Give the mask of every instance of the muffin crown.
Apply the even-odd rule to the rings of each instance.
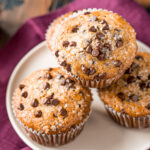
[[[150,53],[138,52],[136,56],[134,61],[131,66],[119,80],[114,84],[109,87],[102,90],[100,90],[100,96],[102,100],[106,104],[111,107],[117,111],[129,114],[131,116],[145,116],[150,114]]]
[[[55,68],[47,70],[41,70],[37,71],[24,80],[15,91],[13,99],[13,103],[14,111],[16,116],[23,125],[34,130],[38,132],[49,134],[54,133],[62,133],[67,131],[79,124],[89,115],[91,99],[91,94],[89,89],[83,87],[75,82],[72,78],[67,75],[59,68]]]
[[[124,70],[134,57],[137,49],[136,40],[135,42],[136,35],[134,30],[122,17],[117,14],[110,11],[98,9],[90,9],[74,12],[66,17],[62,17],[64,18],[56,25],[55,32],[49,36],[51,29],[48,31],[46,39],[51,50],[54,51],[55,55],[60,63],[60,65],[64,67],[66,71],[71,73],[77,78],[94,80],[98,80],[102,78],[108,78],[113,77],[118,74],[119,70]]]

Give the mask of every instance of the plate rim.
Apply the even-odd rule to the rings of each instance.
[[[13,71],[10,76],[7,86],[6,93],[6,108],[9,120],[13,128],[17,134],[21,139],[24,143],[33,149],[38,149],[40,150],[40,148],[35,145],[33,141],[28,140],[28,137],[24,135],[24,133],[19,130],[17,124],[16,125],[14,118],[13,120],[14,115],[13,117],[13,112],[11,110],[11,106],[12,108],[10,100],[11,86],[16,75],[19,70],[19,69],[28,58],[32,56],[35,52],[41,49],[42,47],[47,46],[46,41],[43,41],[41,42],[29,50],[21,59],[17,64],[13,70]],[[147,49],[147,50],[150,49],[150,47],[145,44],[142,42],[138,40],[136,40],[139,45],[141,45]]]

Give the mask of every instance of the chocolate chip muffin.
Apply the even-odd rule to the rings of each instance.
[[[150,53],[138,52],[131,66],[119,80],[115,83],[109,87],[101,90],[99,90],[100,97],[103,102],[104,102],[106,109],[112,118],[117,122],[122,125],[127,127],[140,128],[149,127],[150,125],[150,73]]]
[[[116,81],[125,71],[132,63],[136,53],[137,49],[136,38],[136,34],[134,30],[129,23],[126,22],[122,17],[115,13],[106,10],[96,9],[86,9],[88,10],[76,11],[71,13],[63,17],[56,19],[54,23],[49,28],[46,35],[46,39],[48,46],[52,53],[54,53],[59,63],[64,69],[68,73],[79,82],[84,86],[93,87],[97,87],[102,88],[107,86]]]
[[[84,88],[80,85],[74,82],[74,80],[63,72],[60,68],[53,68],[45,70],[40,70],[35,72],[21,82],[19,86],[14,93],[13,102],[12,100],[14,112],[16,117],[26,130],[34,141],[36,141],[41,144],[55,146],[65,144],[72,140],[81,132],[88,117],[90,112],[90,107],[92,98],[89,88]]]

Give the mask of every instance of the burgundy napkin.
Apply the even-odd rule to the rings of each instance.
[[[108,0],[75,0],[75,1],[64,7],[56,11],[43,16],[28,20],[19,30],[13,38],[9,42],[1,52],[0,50],[0,150],[16,150],[20,149],[25,150],[29,150],[30,148],[26,146],[24,142],[19,138],[13,129],[8,119],[5,103],[5,96],[8,80],[14,68],[20,59],[33,47],[45,39],[44,35],[47,27],[54,19],[62,14],[72,10],[78,9],[89,8],[101,8],[111,10],[118,13],[124,17],[135,29],[137,33],[137,38],[150,46],[150,15],[142,7],[137,4],[132,0],[112,0],[114,1]]]

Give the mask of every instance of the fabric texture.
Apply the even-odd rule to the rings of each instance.
[[[5,150],[3,149],[12,150],[20,150],[18,149],[27,150],[31,149],[18,137],[18,136],[13,129],[8,118],[6,110],[5,101],[6,103],[5,97],[7,85],[10,76],[14,68],[20,59],[32,48],[39,43],[45,39],[45,33],[48,26],[55,18],[69,11],[81,9],[86,8],[101,8],[111,10],[119,14],[125,18],[135,29],[137,33],[137,38],[146,44],[150,46],[150,14],[148,14],[144,8],[134,2],[134,0],[112,0],[114,1],[106,0],[76,0],[71,3],[65,6],[54,12],[49,13],[49,14],[32,19],[28,20],[18,31],[14,36],[8,43],[0,52],[0,150]]]

